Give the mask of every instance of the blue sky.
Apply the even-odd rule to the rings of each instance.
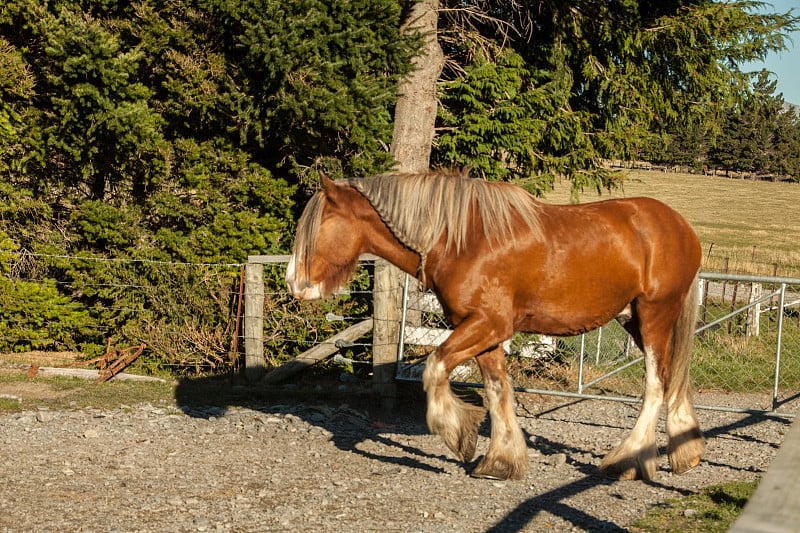
[[[775,74],[770,78],[777,81],[776,93],[782,93],[785,101],[800,106],[800,31],[796,31],[789,36],[791,40],[788,42],[789,50],[781,53],[770,53],[763,63],[754,63],[743,66],[743,70],[759,70],[763,67]],[[800,0],[765,0],[770,6],[766,6],[770,12],[784,13],[790,9],[795,9],[794,15],[800,15]]]

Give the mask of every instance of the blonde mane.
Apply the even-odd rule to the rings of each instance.
[[[468,243],[471,216],[478,216],[482,222],[483,236],[492,245],[515,239],[515,223],[520,219],[529,230],[541,235],[538,204],[531,195],[522,189],[506,183],[486,181],[469,177],[466,171],[443,171],[422,173],[388,173],[365,178],[350,178],[336,182],[352,187],[364,196],[400,242],[420,255],[421,261],[419,275],[423,277],[426,255],[446,234],[445,253],[455,250],[458,255]],[[318,232],[326,202],[324,194],[320,191],[311,198],[298,222],[294,250],[301,268],[310,269],[309,258],[313,257]]]
[[[492,245],[515,238],[515,217],[519,217],[530,230],[540,234],[539,205],[530,194],[520,188],[506,183],[492,182],[469,177],[467,172],[454,170],[422,173],[388,173],[366,178],[351,178],[343,181],[359,192],[368,200],[387,226],[401,242],[424,258],[440,239],[446,233],[445,253],[454,250],[459,254],[467,243],[471,217],[477,215],[482,222],[484,237]]]
[[[298,222],[295,239],[294,248],[294,253],[297,257],[298,263],[305,271],[306,276],[310,275],[311,262],[310,260],[314,255],[315,245],[321,222],[325,204],[325,199],[321,191],[317,191],[311,198],[305,208]]]

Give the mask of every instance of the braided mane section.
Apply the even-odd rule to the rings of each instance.
[[[423,262],[426,255],[446,232],[445,253],[455,250],[457,254],[466,246],[471,217],[478,216],[482,222],[484,236],[491,245],[515,238],[515,227],[520,219],[529,230],[541,234],[538,212],[539,205],[530,194],[518,187],[503,182],[490,182],[469,177],[465,170],[418,173],[389,173],[367,178],[351,178],[344,181],[360,192],[371,204],[387,226],[401,242],[422,256]]]

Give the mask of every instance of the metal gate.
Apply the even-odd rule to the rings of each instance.
[[[713,398],[713,405],[699,404],[697,408],[782,416],[794,416],[781,411],[788,403],[800,397],[800,279],[708,273],[700,273],[700,305],[691,372],[693,384],[700,400]],[[509,373],[517,391],[577,398],[638,402],[642,391],[643,357],[625,330],[614,321],[601,328],[575,337],[553,337],[517,333],[505,343]],[[398,361],[397,379],[403,381],[420,381],[427,356],[452,333],[434,294],[419,291],[417,281],[406,275],[404,291]],[[460,386],[481,387],[480,372],[473,360],[455,369],[451,376],[452,384]]]

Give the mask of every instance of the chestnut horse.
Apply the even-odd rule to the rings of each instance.
[[[678,474],[698,465],[705,445],[690,398],[688,370],[697,310],[697,277],[702,253],[698,238],[686,220],[661,202],[648,198],[614,199],[579,205],[560,206],[541,203],[518,186],[470,178],[462,172],[390,173],[367,178],[353,178],[335,182],[323,176],[320,190],[312,197],[300,219],[286,279],[290,291],[300,299],[318,299],[330,295],[350,278],[361,254],[370,253],[383,258],[423,281],[437,296],[454,331],[428,358],[423,376],[429,426],[463,462],[470,462],[475,454],[478,428],[485,416],[485,410],[456,398],[447,380],[454,367],[475,356],[485,384],[485,401],[492,423],[489,449],[471,475],[493,479],[522,479],[525,475],[528,461],[526,441],[515,417],[515,400],[507,375],[502,344],[516,331],[565,336],[584,333],[617,318],[645,355],[645,390],[640,414],[629,436],[603,458],[600,468],[607,476],[650,479],[655,475],[657,452],[655,432],[661,406],[666,400],[669,465]]]

